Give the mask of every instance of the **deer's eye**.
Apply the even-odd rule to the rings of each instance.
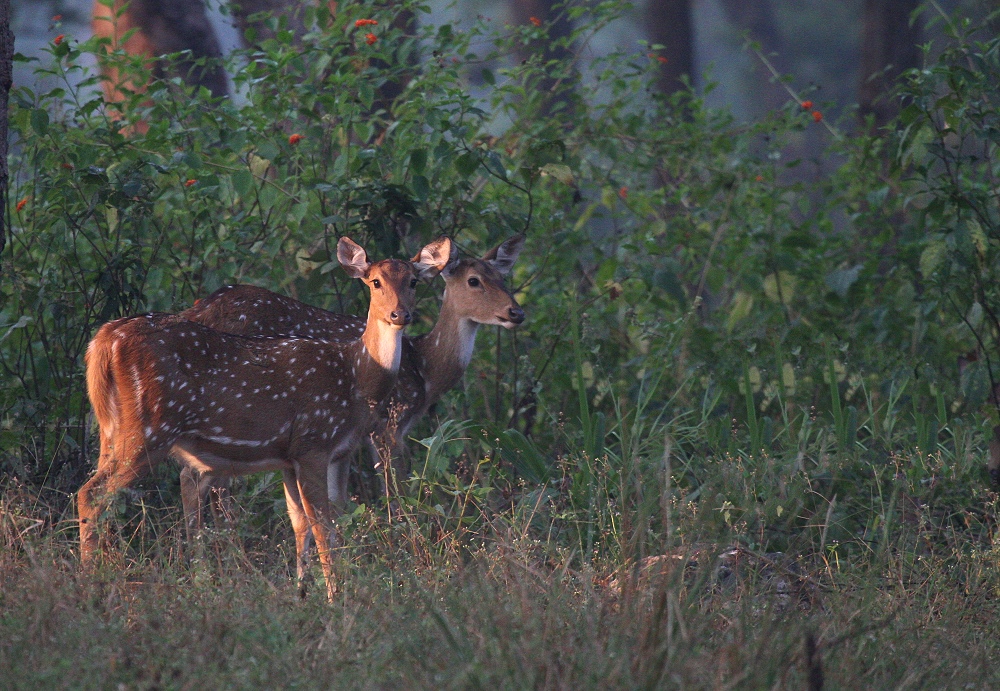
[[[373,279],[372,283],[373,287],[377,289],[381,288],[381,284],[380,280],[376,278],[377,279]]]
[[[416,278],[412,278],[410,284],[410,288],[415,288],[417,284],[417,280]]]
[[[471,287],[478,287],[480,284],[480,280],[476,277],[470,277],[468,280],[468,285]]]

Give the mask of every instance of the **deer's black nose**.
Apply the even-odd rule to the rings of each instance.
[[[407,310],[399,310],[391,312],[390,317],[391,322],[396,325],[400,325],[404,326],[409,325],[412,321],[412,314]]]
[[[510,321],[516,324],[521,324],[525,318],[525,314],[523,309],[519,307],[511,307],[508,311]]]

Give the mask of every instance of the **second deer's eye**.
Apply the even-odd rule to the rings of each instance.
[[[416,278],[412,278],[410,284],[410,288],[415,288],[417,284],[417,280]]]
[[[378,289],[381,287],[381,283],[379,279],[375,278],[377,279],[373,279],[372,284],[374,288]]]
[[[468,280],[468,285],[471,287],[478,287],[480,284],[480,280],[476,277],[470,277]]]

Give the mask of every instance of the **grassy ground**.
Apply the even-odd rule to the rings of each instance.
[[[106,564],[92,573],[79,573],[71,509],[46,504],[26,489],[7,486],[1,500],[2,552],[0,563],[0,661],[4,688],[552,688],[820,688],[890,688],[995,688],[1000,686],[1000,645],[997,632],[1000,550],[992,546],[994,493],[964,485],[978,460],[972,453],[964,473],[935,487],[897,475],[881,498],[872,482],[857,478],[853,497],[835,479],[864,466],[858,459],[837,468],[818,509],[806,509],[815,484],[789,489],[785,504],[798,506],[796,528],[784,522],[786,552],[762,552],[779,540],[755,540],[750,493],[722,507],[715,502],[732,482],[721,477],[754,458],[716,459],[713,500],[673,501],[668,534],[643,540],[614,527],[591,559],[582,559],[557,500],[534,515],[485,503],[465,526],[436,520],[430,506],[417,505],[390,524],[380,511],[358,511],[350,523],[340,565],[342,595],[330,605],[315,586],[300,600],[291,573],[291,534],[270,492],[255,493],[231,529],[208,532],[193,544],[183,540],[178,513],[168,502],[128,502]],[[774,479],[758,469],[759,492]],[[770,459],[778,468],[795,458]]]

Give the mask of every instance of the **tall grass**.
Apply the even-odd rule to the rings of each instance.
[[[979,468],[981,430],[952,430],[956,441],[928,454],[916,450],[880,458],[859,444],[855,453],[837,452],[837,426],[819,424],[803,437],[808,420],[791,420],[774,438],[807,441],[754,454],[692,451],[702,421],[670,420],[621,399],[604,444],[586,466],[592,481],[576,500],[570,489],[584,457],[582,448],[553,470],[547,484],[564,492],[524,492],[502,487],[481,467],[451,473],[456,456],[480,448],[464,425],[447,424],[428,442],[411,491],[390,516],[379,506],[359,506],[342,521],[347,544],[341,551],[342,596],[331,605],[315,587],[300,601],[293,578],[291,534],[271,489],[241,495],[234,528],[210,530],[193,542],[185,541],[168,482],[154,481],[119,514],[115,557],[88,574],[78,570],[76,536],[65,505],[41,506],[36,495],[10,482],[0,498],[0,661],[7,688],[95,688],[328,686],[368,688],[806,688],[821,673],[827,688],[989,688],[999,681],[995,627],[1000,573],[997,568],[995,493],[968,489]]]
[[[200,579],[197,567],[176,561],[128,578],[119,572],[80,576],[66,558],[65,545],[37,543],[17,564],[5,563],[2,578],[3,615],[0,654],[7,688],[285,687],[289,685],[353,687],[468,688],[805,688],[809,671],[803,651],[810,635],[819,643],[818,659],[829,688],[989,688],[996,683],[995,574],[987,564],[929,556],[915,562],[899,557],[847,569],[818,565],[801,576],[819,591],[811,600],[782,599],[769,579],[751,570],[735,585],[719,585],[713,572],[652,579],[624,592],[604,586],[596,573],[538,559],[516,541],[494,541],[456,567],[426,569],[412,563],[350,565],[341,600],[331,605],[322,600],[318,590],[301,602],[284,568],[271,573],[243,568],[244,555],[213,565],[210,579]]]

